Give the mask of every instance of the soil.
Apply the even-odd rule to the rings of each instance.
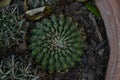
[[[104,23],[101,18],[96,18],[90,11],[86,9],[85,5],[86,4],[81,2],[73,0],[60,0],[57,4],[53,11],[50,15],[54,14],[58,15],[62,14],[72,18],[75,22],[79,23],[80,27],[80,32],[81,30],[84,37],[86,44],[85,48],[84,49],[84,53],[82,57],[82,59],[80,63],[76,63],[75,67],[71,68],[68,72],[62,72],[56,73],[42,72],[40,68],[39,70],[39,65],[38,65],[31,59],[30,50],[26,49],[26,46],[25,49],[21,49],[19,46],[21,45],[14,46],[11,48],[6,50],[6,54],[2,54],[1,61],[5,59],[3,58],[7,58],[11,56],[12,55],[16,56],[16,60],[19,56],[20,57],[27,62],[26,63],[32,63],[31,67],[32,67],[33,71],[35,69],[37,69],[37,71],[36,75],[39,75],[39,79],[36,80],[103,80],[105,79],[106,71],[108,63],[109,57],[109,46],[106,34]],[[31,25],[31,24],[33,25],[29,27],[33,27],[34,26],[36,21],[32,21],[28,20],[27,22]],[[31,36],[30,35],[30,33],[28,29],[27,37]],[[28,46],[29,42],[26,43],[28,44],[24,43],[24,44]],[[91,1],[90,1],[89,2],[93,4],[95,3]],[[24,40],[30,41],[28,39],[28,38]],[[29,59],[30,59],[29,62],[26,61]],[[17,3],[14,3],[13,6],[14,8],[14,5]],[[20,8],[19,6],[19,10],[21,10]],[[23,10],[22,14],[24,12]],[[25,57],[26,56],[28,57]]]

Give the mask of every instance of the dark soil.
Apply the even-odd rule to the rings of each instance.
[[[40,66],[35,64],[33,60],[31,60],[32,65],[33,69],[37,68],[38,72],[36,73],[41,75],[40,76],[38,80],[103,80],[105,79],[107,64],[108,66],[109,52],[109,46],[106,34],[104,23],[101,18],[96,18],[91,12],[86,9],[85,4],[74,0],[62,0],[58,2],[56,7],[54,9],[51,15],[54,14],[58,15],[61,14],[65,15],[72,18],[75,22],[79,23],[80,28],[80,32],[81,30],[84,37],[86,44],[85,48],[84,49],[84,54],[80,63],[76,63],[75,67],[74,67],[67,72],[54,73],[42,72],[38,67]],[[4,57],[9,57],[7,56],[15,55],[16,57],[20,56],[26,61],[30,58],[30,51],[26,49],[26,50],[23,51],[23,48],[21,52],[21,49],[18,47],[20,46],[13,46],[13,48],[7,49],[6,52],[7,54],[4,55]],[[28,22],[34,26],[35,22],[36,21],[28,21]],[[30,36],[29,32],[28,35],[26,36]],[[3,59],[3,54],[2,57],[1,59]],[[29,56],[29,57],[25,57],[25,56]],[[28,44],[30,43],[28,42],[27,42]],[[93,1],[92,3],[94,4]]]

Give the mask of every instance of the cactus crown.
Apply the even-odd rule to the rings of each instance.
[[[0,10],[0,46],[5,47],[10,47],[15,44],[15,41],[20,40],[18,39],[22,38],[22,34],[24,33],[23,24],[25,20],[21,19],[20,18],[20,17],[12,13],[12,11],[10,12],[4,10]]]
[[[32,50],[32,54],[38,63],[40,63],[43,70],[48,70],[52,72],[56,72],[65,71],[69,69],[67,68],[73,67],[76,61],[80,61],[80,58],[82,53],[82,49],[84,45],[82,37],[78,27],[78,25],[73,22],[72,22],[71,18],[66,18],[62,15],[58,17],[52,15],[50,19],[45,19],[40,23],[36,23],[36,27],[33,31],[32,29],[31,43],[30,48]]]

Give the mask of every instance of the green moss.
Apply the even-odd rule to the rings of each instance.
[[[25,32],[23,28],[23,24],[25,20],[21,19],[20,19],[19,15],[16,15],[11,12],[13,11],[9,12],[4,10],[0,10],[0,46],[5,47],[10,47],[15,44],[16,44],[17,40],[19,43],[19,41],[22,37],[23,33]]]
[[[61,15],[62,16],[57,17],[53,16],[52,15],[50,19],[44,19],[41,23],[37,22],[36,24],[36,28],[32,30],[31,40],[30,49],[32,50],[32,54],[36,61],[41,64],[42,69],[44,70],[48,70],[52,72],[54,72],[67,71],[67,70],[75,65],[75,62],[79,62],[81,58],[82,52],[83,54],[82,49],[84,45],[82,37],[77,24],[72,21],[71,18],[67,18]]]

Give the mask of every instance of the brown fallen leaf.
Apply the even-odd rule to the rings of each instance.
[[[24,11],[27,11],[28,9],[27,1],[25,0],[24,1]]]
[[[4,7],[10,4],[11,0],[0,0],[0,7]]]
[[[51,9],[50,6],[46,5],[48,6],[43,6],[38,8],[32,9],[25,12],[26,17],[31,20],[37,20],[45,16],[50,14],[51,13]]]
[[[45,6],[42,7],[38,8],[37,8],[30,10],[26,11],[25,14],[31,16],[33,16],[38,13],[43,12],[44,12]]]
[[[25,14],[27,18],[27,19],[35,21],[36,20],[43,18],[45,16],[47,16],[51,13],[52,9],[51,11],[51,6],[47,4],[44,6],[38,8],[32,9],[29,10],[29,7],[27,3],[27,0],[24,0],[24,8]]]

